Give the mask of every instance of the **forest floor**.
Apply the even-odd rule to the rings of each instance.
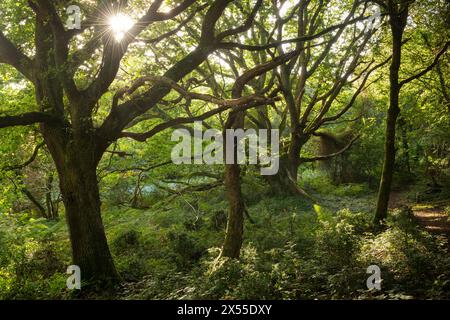
[[[407,206],[414,212],[416,222],[401,211],[391,213],[388,227],[379,232],[370,232],[376,193],[363,184],[334,185],[313,171],[306,182],[320,200],[320,204],[313,206],[298,197],[271,197],[260,184],[243,184],[249,212],[255,223],[245,223],[245,239],[240,260],[217,264],[218,252],[224,238],[227,202],[221,189],[187,195],[182,198],[175,198],[168,206],[166,200],[159,202],[151,198],[157,204],[151,209],[135,209],[104,202],[102,216],[114,261],[123,281],[123,286],[111,296],[95,292],[85,298],[100,299],[108,298],[121,299],[327,299],[437,299],[449,298],[450,274],[450,251],[445,250],[450,236],[448,223],[450,200],[446,193],[417,201],[415,195],[423,189],[421,185],[393,192],[390,205],[391,209]],[[65,220],[51,221],[24,215],[0,215],[0,299],[75,299],[72,293],[66,289],[67,276],[65,271],[71,260],[69,237]],[[366,292],[367,267],[373,263],[383,268],[384,290],[375,295]],[[444,231],[445,237],[436,235]]]
[[[399,208],[407,206],[411,209],[418,224],[433,235],[441,235],[446,237],[450,255],[450,218],[444,209],[450,205],[450,200],[428,201],[419,203],[415,201],[412,201],[407,198],[407,192],[394,191],[391,194],[389,206],[392,209]]]

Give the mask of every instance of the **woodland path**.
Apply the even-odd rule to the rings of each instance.
[[[450,218],[444,209],[450,205],[450,200],[446,200],[418,203],[408,200],[405,192],[392,192],[390,198],[389,207],[392,209],[407,206],[411,208],[415,218],[419,225],[432,234],[437,235],[442,235],[446,237],[449,248],[449,254],[450,252]]]

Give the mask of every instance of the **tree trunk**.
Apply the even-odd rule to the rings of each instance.
[[[277,174],[272,176],[266,176],[271,188],[273,194],[289,196],[301,196],[310,199],[310,196],[298,186],[298,170],[301,164],[300,159],[300,153],[302,148],[306,141],[299,133],[291,135],[291,141],[288,153],[280,157],[279,170]]]
[[[225,164],[225,185],[229,206],[227,225],[225,238],[222,249],[221,256],[235,259],[239,258],[243,240],[244,217],[245,207],[241,189],[240,172],[240,167],[237,161],[237,139],[235,138],[233,142],[234,144],[234,164]],[[243,112],[232,112],[229,116],[225,128],[228,129],[234,128],[235,129],[243,127],[244,120],[244,116]],[[224,142],[229,143],[226,139],[228,135],[224,134]],[[226,148],[224,148],[225,152],[224,154],[226,160]]]
[[[246,211],[241,189],[240,172],[240,167],[237,161],[237,138],[233,141],[234,157],[234,164],[225,164],[225,181],[226,191],[229,203],[229,212],[225,240],[222,249],[221,256],[233,258],[238,258],[240,254],[240,250],[242,246],[243,240],[244,214],[249,212]],[[241,97],[246,84],[253,79],[278,66],[280,62],[275,60],[271,63],[269,63],[262,67],[258,66],[246,72],[238,78],[233,86],[232,93],[232,98],[236,99]],[[240,112],[231,112],[228,117],[227,121],[225,125],[224,140],[226,144],[230,143],[227,139],[226,129],[244,129],[245,112]],[[226,152],[227,148],[225,146],[224,151],[225,160],[228,158]]]
[[[390,68],[390,104],[388,109],[387,118],[385,138],[385,150],[383,167],[378,196],[377,205],[374,221],[377,225],[387,217],[388,206],[393,178],[395,162],[395,152],[396,126],[397,118],[400,113],[399,98],[401,87],[399,83],[399,73],[401,62],[402,40],[405,27],[408,15],[408,7],[401,8],[399,14],[395,4],[389,8],[390,12],[390,22],[392,34],[392,60]]]
[[[101,206],[96,169],[100,157],[94,143],[90,143],[90,138],[86,136],[71,139],[64,147],[55,144],[54,137],[47,137],[47,143],[57,166],[62,196],[68,225],[72,251],[73,264],[80,267],[82,280],[104,287],[113,284],[119,280],[107,242],[101,216]]]
[[[231,165],[226,165],[225,174],[225,183],[227,192],[227,196],[229,204],[229,208],[225,239],[223,245],[221,256],[237,259],[240,255],[240,251],[243,243],[243,234],[244,218],[245,206],[242,198],[242,194],[240,184],[240,167],[236,163]]]
[[[397,107],[392,108],[390,107],[388,111],[388,116],[386,130],[385,147],[385,151],[383,167],[381,180],[379,189],[376,212],[375,217],[375,223],[379,223],[387,217],[387,212],[393,178],[394,169],[395,163],[395,134],[396,120],[400,111]]]
[[[410,154],[407,133],[407,125],[406,121],[402,118],[400,118],[399,121],[399,127],[401,131],[402,149],[403,147],[405,166],[408,174],[412,174],[411,173]]]
[[[54,202],[52,198],[53,184],[53,174],[49,174],[47,181],[46,190],[46,202],[47,210],[49,218],[53,220],[57,220],[58,218],[58,209]]]
[[[142,172],[138,174],[138,175],[135,187],[130,203],[131,207],[135,209],[139,209],[140,207],[139,203],[142,196],[141,190],[141,186]]]
[[[33,204],[39,212],[40,216],[44,218],[48,218],[47,214],[45,209],[41,204],[33,195],[29,190],[24,187],[21,190],[25,195]]]
[[[288,155],[284,155],[280,157],[279,169],[277,174],[270,176],[265,176],[270,186],[270,190],[272,194],[279,195],[298,195],[297,186],[297,180],[298,166],[290,161]]]

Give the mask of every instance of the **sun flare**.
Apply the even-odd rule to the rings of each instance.
[[[133,27],[134,23],[132,19],[128,15],[121,13],[119,13],[115,15],[110,17],[108,21],[110,28],[114,34],[116,41],[120,42],[124,37],[126,33],[127,32]]]

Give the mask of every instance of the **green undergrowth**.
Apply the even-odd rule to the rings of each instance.
[[[450,262],[445,239],[431,236],[417,226],[408,210],[392,212],[383,231],[372,230],[371,222],[375,193],[363,185],[329,186],[329,180],[312,175],[303,180],[303,186],[310,192],[320,196],[317,204],[313,205],[295,197],[273,197],[261,191],[259,197],[249,193],[252,187],[244,186],[244,193],[249,196],[248,211],[252,221],[246,219],[242,254],[240,260],[218,259],[220,246],[224,236],[227,204],[221,189],[172,198],[170,202],[140,210],[103,204],[103,218],[112,254],[123,283],[115,293],[115,298],[123,299],[370,299],[449,298]],[[27,215],[0,215],[0,299],[70,299],[74,297],[65,287],[66,276],[65,271],[70,262],[70,249],[64,218],[56,222],[32,219]],[[367,267],[374,264],[381,268],[382,291],[367,290]]]

